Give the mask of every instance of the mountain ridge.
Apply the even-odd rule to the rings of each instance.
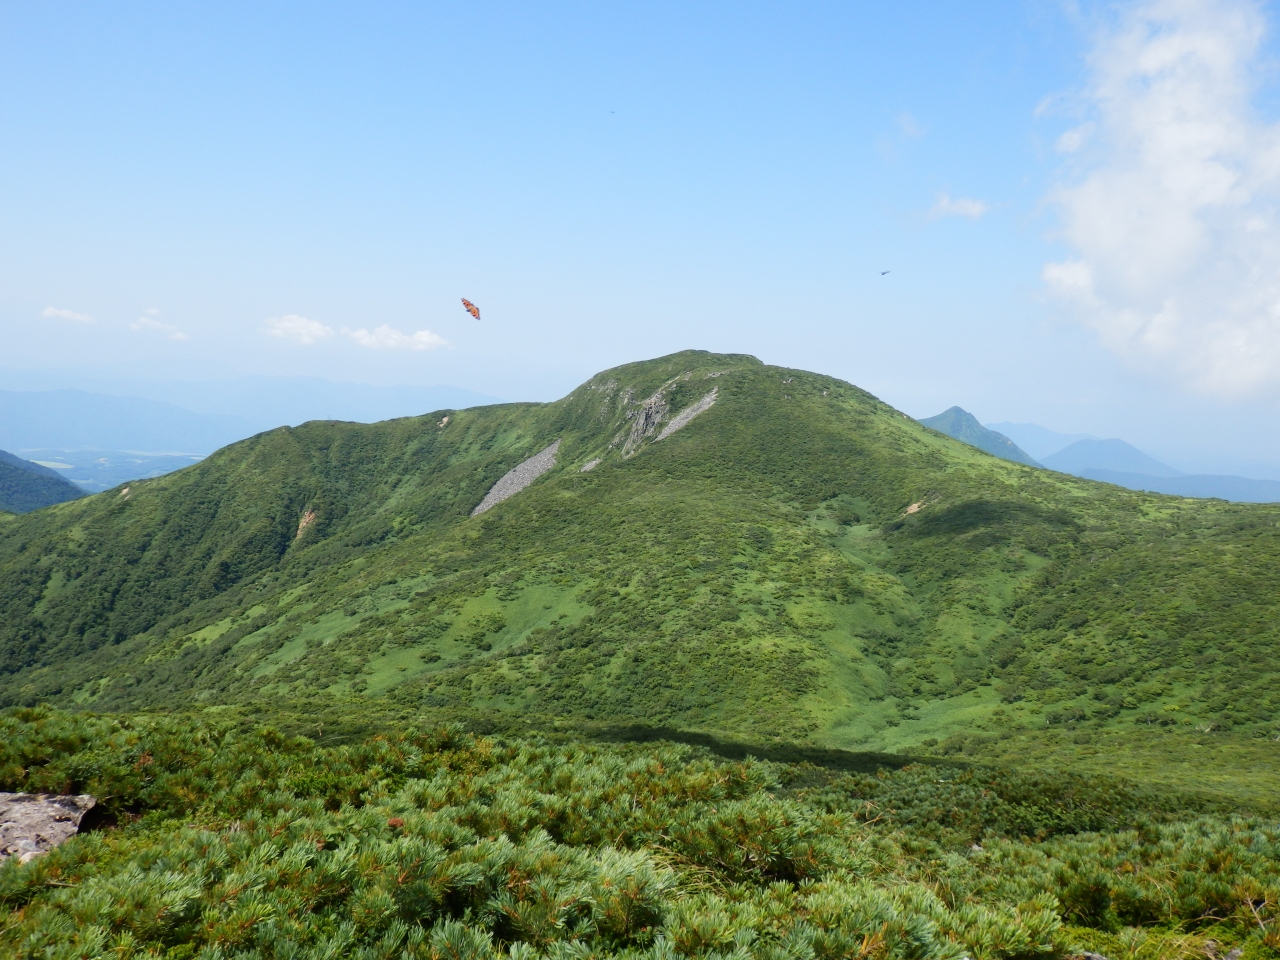
[[[331,702],[498,723],[651,725],[867,750],[952,752],[1079,768],[1123,762],[1158,779],[1221,775],[1233,790],[1271,790],[1270,774],[1245,784],[1227,771],[1264,748],[1280,707],[1267,659],[1276,652],[1277,509],[1139,494],[998,459],[922,426],[859,388],[827,376],[765,365],[751,357],[688,351],[599,373],[560,401],[443,411],[371,425],[318,422],[256,434],[184,470],[0,524],[0,705],[44,702],[108,710]],[[469,515],[500,478],[558,440],[556,467],[479,517]],[[1193,754],[1197,726],[1211,727],[1218,753]],[[716,399],[674,434],[660,433],[714,391]],[[1187,666],[1213,648],[1208,684]],[[1227,549],[1239,563],[1210,561]]]

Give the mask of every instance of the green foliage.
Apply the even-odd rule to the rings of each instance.
[[[662,744],[618,746],[477,738],[447,727],[329,748],[252,724],[159,717],[109,718],[40,709],[0,714],[0,789],[93,791],[104,797],[119,826],[81,835],[41,859],[0,865],[0,955],[16,957],[177,957],[714,956],[922,958],[1053,958],[1096,942],[1139,937],[1153,957],[1197,946],[1241,944],[1253,957],[1275,956],[1280,832],[1255,821],[1225,817],[1165,823],[1171,812],[1113,784],[1087,797],[1083,782],[911,765],[875,776],[832,775],[811,766],[717,762],[698,749]],[[1086,834],[1079,828],[1130,823],[1133,827]],[[1074,818],[1054,812],[1063,805],[1084,811]]]

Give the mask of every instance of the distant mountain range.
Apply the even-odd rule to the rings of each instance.
[[[57,471],[23,459],[0,449],[0,511],[12,513],[26,513],[39,508],[75,499],[85,495],[81,489],[59,475]]]
[[[1181,475],[1179,471],[1151,457],[1125,441],[1117,439],[1086,439],[1080,440],[1053,454],[1040,459],[1041,464],[1051,469],[1084,477],[1087,470],[1103,470],[1117,473],[1136,474],[1154,477],[1172,477]]]
[[[972,415],[958,406],[953,406],[939,415],[919,421],[924,425],[999,457],[1030,465],[1037,465],[1036,461],[1008,437],[984,426]]]
[[[75,378],[0,368],[0,448],[120,451],[208,454],[227,444],[268,429],[316,420],[370,422],[501,402],[498,398],[450,386],[427,387],[344,383],[309,377],[252,377],[207,381],[154,381]]]
[[[989,429],[996,431],[1009,438],[1036,459],[1040,461],[1080,440],[1096,440],[1100,438],[1087,434],[1066,434],[1031,423],[996,422],[984,425]]]
[[[1212,498],[1241,502],[1280,502],[1280,481],[1252,479],[1233,475],[1202,474],[1188,475],[1158,460],[1120,439],[1102,439],[1088,435],[1060,433],[1035,424],[1003,422],[984,425],[962,408],[954,406],[941,414],[918,422],[994,455],[1007,459],[1137,490],[1196,498]]]
[[[90,393],[77,390],[36,391],[0,391],[0,448],[21,451],[36,449],[83,450],[129,450],[176,453],[205,454],[256,432],[245,417],[198,414],[171,404],[143,399]]]
[[[1195,498],[1214,498],[1232,501],[1260,503],[1280,502],[1280,481],[1247,478],[1228,475],[1204,475],[1184,474],[1168,477],[1091,468],[1083,471],[1080,476],[1137,490]]]

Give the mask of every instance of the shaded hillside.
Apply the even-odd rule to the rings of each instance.
[[[751,358],[688,352],[603,372],[556,404],[510,404],[365,425],[324,422],[268,432],[224,449],[190,469],[0,525],[0,700],[92,705],[104,709],[227,703],[376,702],[384,709],[508,723],[645,724],[876,749],[1015,755],[1026,762],[1106,767],[1122,755],[1133,770],[1243,793],[1272,791],[1279,684],[1275,683],[1280,565],[1280,510],[1137,494],[992,458],[924,427],[858,389],[829,377],[767,366]],[[478,518],[469,516],[498,478],[559,439],[554,469]],[[673,434],[668,429],[699,403],[703,411]],[[1247,781],[1231,772],[1243,763],[1264,771]]]
[[[82,497],[83,491],[60,475],[56,471],[0,450],[0,510],[12,513],[25,513],[44,507]]]
[[[958,406],[954,406],[936,416],[920,420],[922,424],[993,455],[1016,462],[1036,466],[1037,462],[1007,437],[982,425],[974,416]]]

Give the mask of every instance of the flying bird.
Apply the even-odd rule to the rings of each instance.
[[[883,276],[888,274],[892,271],[888,270],[880,271],[880,275]]]
[[[466,311],[473,316],[476,320],[480,320],[480,312],[477,306],[466,298],[462,298],[461,301]]]

